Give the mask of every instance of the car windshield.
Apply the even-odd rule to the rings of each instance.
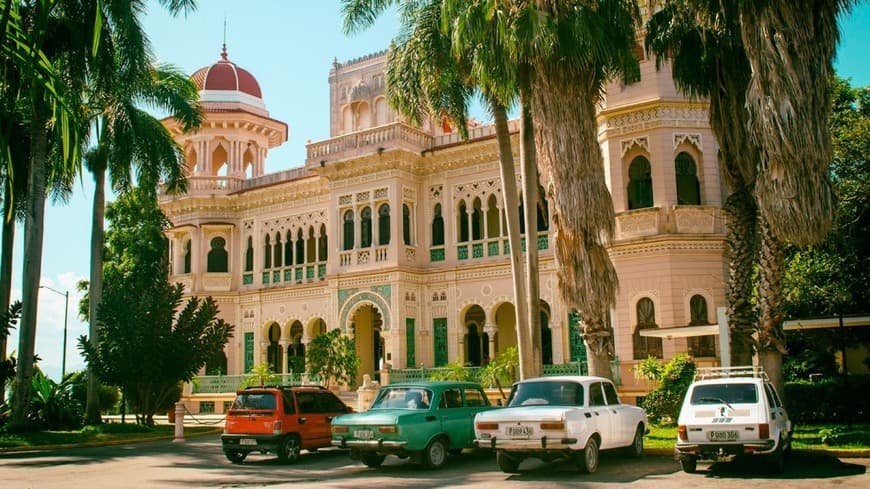
[[[584,397],[582,385],[574,382],[558,382],[548,381],[546,382],[528,382],[516,384],[511,393],[509,407],[536,405],[575,406],[584,406]]]
[[[725,384],[718,384],[696,385],[692,391],[691,400],[691,404],[695,405],[716,404],[737,404],[758,403],[758,395],[756,385],[752,383],[727,383]]]
[[[389,387],[391,388],[382,388],[370,409],[396,409],[394,408],[421,410],[429,409],[432,397],[432,392],[428,389],[417,387]]]
[[[231,409],[251,409],[274,410],[276,407],[276,399],[273,393],[261,393],[246,393],[238,394],[233,403]]]

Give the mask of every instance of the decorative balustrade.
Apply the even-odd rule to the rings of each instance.
[[[383,262],[387,261],[388,257],[388,248],[386,245],[381,247],[375,248],[375,262]]]
[[[393,123],[344,135],[313,143],[307,144],[307,163],[312,165],[325,159],[341,158],[368,152],[376,151],[380,152],[387,149],[402,148],[418,152],[432,147],[433,138],[424,132],[402,123]]]
[[[482,367],[469,367],[458,368],[447,367],[398,369],[390,370],[389,379],[390,383],[428,380],[433,378],[458,377],[472,381],[480,382]],[[565,376],[588,375],[588,366],[586,361],[552,365],[543,365],[542,376]],[[614,358],[610,363],[613,380],[616,385],[621,385],[620,368],[619,358]]]
[[[311,174],[310,170],[304,167],[295,168],[267,174],[247,179],[242,181],[241,188],[245,190],[258,187],[270,185],[276,183],[299,179],[310,175]]]
[[[720,211],[719,207],[707,206],[680,205],[673,206],[671,210],[675,227],[674,232],[682,234],[709,234],[720,232],[721,227],[719,224],[721,220]]]
[[[657,207],[652,208],[640,209],[619,213],[616,217],[616,240],[644,237],[656,235],[660,233],[660,218],[661,210]]]
[[[234,393],[240,389],[247,375],[204,375],[194,377],[192,381],[192,394],[207,394]],[[264,383],[270,385],[285,385],[290,386],[295,385],[318,384],[320,379],[316,376],[312,376],[304,372],[296,373],[274,374],[274,382],[267,379]]]

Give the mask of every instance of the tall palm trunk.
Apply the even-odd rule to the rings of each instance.
[[[527,303],[523,275],[522,252],[520,239],[519,218],[517,211],[519,201],[516,182],[516,177],[505,106],[494,99],[490,99],[490,104],[493,115],[499,151],[499,166],[503,192],[504,206],[507,224],[508,237],[511,251],[510,256],[516,312],[516,328],[518,348],[520,373],[520,379],[531,377],[528,370],[534,366],[528,327],[522,324],[527,316]]]
[[[43,245],[44,219],[45,210],[48,137],[46,130],[47,120],[39,109],[42,91],[37,88],[33,90],[33,99],[32,119],[30,129],[31,147],[30,170],[28,174],[28,201],[26,209],[24,235],[24,253],[22,279],[22,312],[19,327],[19,336],[18,359],[12,417],[12,426],[24,426],[27,422],[26,412],[32,396],[32,378],[34,374],[34,359],[38,297]]]
[[[831,137],[827,122],[831,107],[831,98],[828,87],[836,44],[838,40],[837,14],[853,2],[842,0],[771,0],[762,2],[749,1],[739,2],[742,39],[751,68],[752,77],[747,92],[748,127],[762,151],[761,168],[756,188],[758,203],[773,235],[781,240],[804,246],[822,241],[832,226],[835,203],[828,170],[832,159]]]
[[[527,316],[525,322],[530,331],[531,363],[527,367],[528,377],[537,377],[543,374],[540,291],[539,282],[539,258],[537,238],[538,216],[537,210],[539,199],[539,182],[534,140],[534,134],[531,110],[531,97],[529,83],[529,67],[525,64],[520,70],[520,155],[523,189],[524,221],[526,233],[526,270]]]
[[[104,231],[106,166],[100,154],[92,169],[95,185],[94,197],[92,213],[92,227],[90,256],[91,262],[90,269],[89,298],[89,340],[94,348],[98,347],[99,340],[98,317],[98,309],[102,299],[103,253]],[[85,416],[85,424],[92,425],[101,423],[97,375],[89,365]]]
[[[760,226],[761,242],[759,258],[759,272],[758,295],[759,310],[758,343],[759,363],[764,369],[780,396],[784,396],[784,378],[782,368],[782,357],[786,352],[785,340],[782,324],[784,316],[783,297],[783,283],[785,272],[785,248],[783,244],[773,233],[766,220],[762,215]]]
[[[11,297],[12,265],[14,246],[15,222],[13,211],[13,193],[11,180],[7,174],[4,184],[3,208],[2,243],[0,251],[0,311],[7,312],[9,308]],[[6,360],[7,339],[6,335],[0,335],[0,363]],[[5,399],[5,389],[0,386],[0,403]]]
[[[731,341],[730,348],[732,365],[737,366],[752,365],[754,346],[753,336],[756,324],[756,312],[752,300],[754,286],[753,275],[757,246],[756,220],[757,212],[754,199],[748,189],[744,188],[735,192],[726,200],[723,210],[726,217],[726,255],[729,260],[728,280],[726,284],[727,315]]]
[[[582,315],[590,374],[611,378],[610,360],[614,352],[613,336],[608,319],[608,311],[615,302],[618,279],[607,249],[614,233],[615,217],[611,196],[605,184],[603,159],[598,141],[595,108],[598,92],[594,73],[586,73],[581,77],[556,63],[548,62],[537,66],[532,76],[532,112],[534,123],[534,137],[541,166],[553,195],[553,214],[556,227],[555,252],[558,263],[559,288],[564,302],[570,307],[575,307]]]

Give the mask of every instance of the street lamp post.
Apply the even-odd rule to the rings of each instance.
[[[65,297],[65,309],[63,330],[62,351],[62,364],[61,381],[62,383],[65,376],[67,342],[68,320],[68,313],[69,291],[62,292],[51,287],[43,285],[38,286],[40,287],[49,290]]]

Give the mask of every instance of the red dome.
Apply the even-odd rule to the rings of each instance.
[[[238,91],[262,99],[260,87],[257,81],[251,73],[239,67],[234,63],[230,62],[227,57],[226,46],[224,46],[221,55],[221,59],[214,64],[200,69],[193,74],[191,78],[200,90]]]

